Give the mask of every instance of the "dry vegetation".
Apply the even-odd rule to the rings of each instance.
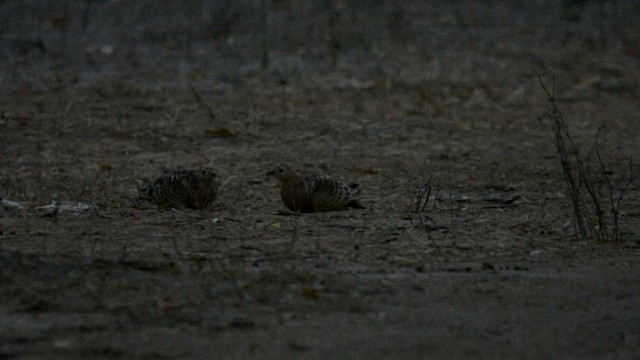
[[[0,159],[0,285],[0,358],[422,358],[542,358],[636,358],[640,353],[640,241],[640,195],[634,163],[640,153],[640,6],[634,1],[365,1],[8,1],[0,2]],[[264,173],[278,164],[288,164],[305,173],[328,173],[360,184],[366,209],[295,216],[284,215],[277,190]],[[136,199],[137,186],[169,169],[188,169],[202,166],[218,168],[224,182],[217,202],[209,212],[160,210]]]
[[[600,138],[604,125],[598,129],[592,149],[595,159],[586,159],[573,140],[563,115],[557,105],[555,95],[555,83],[550,91],[539,76],[541,86],[549,101],[551,109],[548,115],[554,135],[562,171],[573,208],[574,228],[580,240],[609,241],[618,242],[620,238],[620,207],[625,194],[632,184],[635,176],[632,157],[616,163],[613,171],[609,170],[602,157]],[[615,170],[618,174],[616,180],[612,180]],[[627,173],[623,171],[627,166]]]

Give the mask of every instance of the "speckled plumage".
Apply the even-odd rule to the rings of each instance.
[[[161,207],[178,209],[187,208],[201,210],[208,208],[216,199],[219,185],[216,178],[216,175],[211,168],[204,168],[197,170],[183,170],[166,173],[158,178],[152,183],[146,186],[139,188],[139,194],[141,199],[148,200]]]
[[[272,176],[279,180],[281,184],[281,198],[285,206],[291,210],[304,213],[343,210],[350,208],[357,208],[361,209],[365,207],[357,201],[357,197],[361,191],[356,184],[345,184],[330,176],[311,176],[301,177],[293,170],[283,166],[279,166],[266,174]]]

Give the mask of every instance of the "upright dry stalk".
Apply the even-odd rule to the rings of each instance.
[[[581,240],[587,240],[590,236],[593,240],[604,241],[619,241],[619,207],[624,194],[633,180],[632,161],[628,159],[629,171],[624,186],[617,192],[606,167],[600,153],[600,146],[599,139],[602,128],[598,131],[594,145],[595,152],[597,159],[600,179],[604,179],[605,189],[598,185],[598,180],[589,170],[570,134],[562,113],[557,105],[555,97],[555,77],[553,80],[551,92],[542,80],[542,76],[538,76],[539,82],[548,99],[552,109],[548,115],[555,137],[556,149],[559,155],[563,175],[573,207],[574,225],[576,232]]]
[[[555,99],[555,77],[553,80],[553,87],[551,91],[548,90],[540,75],[538,78],[539,82],[548,99],[551,106],[551,112],[549,115],[555,137],[555,141],[556,149],[560,157],[563,174],[572,203],[574,211],[574,226],[581,239],[587,239],[587,229],[585,224],[582,204],[580,202],[581,199],[579,181],[574,177],[565,141],[568,141],[575,155],[577,150],[571,138],[562,114],[557,105]],[[577,163],[581,162],[580,157],[577,155]]]
[[[624,181],[620,189],[616,191],[615,186],[611,180],[609,173],[604,164],[604,162],[600,153],[598,143],[599,138],[602,128],[600,128],[596,138],[596,148],[595,146],[596,155],[601,173],[604,174],[604,178],[606,183],[611,216],[611,229],[609,233],[605,233],[606,238],[616,242],[619,242],[619,225],[620,205],[624,195],[634,180],[633,169],[633,162],[631,158],[627,159],[628,175]],[[605,230],[609,228],[606,226],[601,229]]]

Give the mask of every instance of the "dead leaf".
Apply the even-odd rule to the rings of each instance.
[[[224,127],[220,128],[214,129],[208,129],[204,130],[205,134],[206,137],[213,138],[226,138],[235,137],[236,135],[235,133],[228,129]]]
[[[368,175],[375,175],[379,172],[371,167],[357,167],[357,166],[352,169],[355,173],[356,173]]]
[[[107,163],[98,163],[95,165],[95,169],[98,173],[99,172],[107,171],[112,169],[112,165]]]
[[[308,286],[304,288],[302,292],[302,296],[313,300],[319,300],[320,296],[318,289]]]
[[[67,18],[63,15],[58,15],[60,16],[56,16],[51,19],[51,26],[56,29],[60,29],[66,26],[67,22]]]

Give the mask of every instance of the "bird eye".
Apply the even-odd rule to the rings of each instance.
[[[278,171],[278,173],[283,173],[284,172],[284,168],[279,168]]]

